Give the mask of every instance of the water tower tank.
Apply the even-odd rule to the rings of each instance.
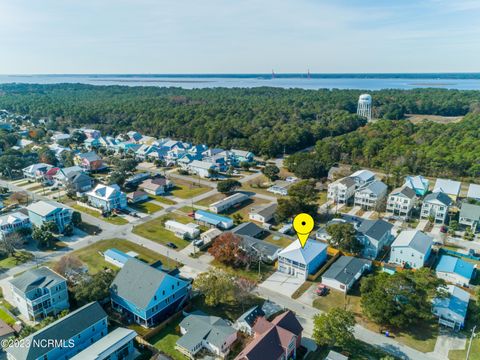
[[[369,121],[372,119],[372,98],[370,94],[361,94],[358,101],[357,112],[358,115],[364,117]]]

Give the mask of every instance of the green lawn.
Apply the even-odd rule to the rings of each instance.
[[[15,324],[15,319],[7,313],[4,309],[0,307],[0,319],[4,321],[6,323],[11,326]]]
[[[191,198],[207,192],[211,190],[211,188],[191,182],[179,179],[175,179],[174,182],[175,186],[170,192],[173,196],[185,199]]]
[[[449,360],[465,360],[468,348],[470,341],[470,334],[465,334],[468,336],[467,341],[466,348],[463,350],[450,350],[448,356]],[[480,360],[480,337],[477,332],[477,334],[474,339],[471,348],[469,358],[469,360]]]
[[[115,248],[126,253],[126,252],[133,251],[139,254],[139,259],[148,263],[153,263],[159,260],[164,264],[166,268],[173,268],[182,265],[166,257],[153,251],[124,239],[110,239],[108,240],[103,240],[81,249],[75,251],[71,253],[77,256],[81,261],[87,265],[89,269],[89,273],[94,274],[106,268],[118,269],[112,264],[106,262],[101,254],[110,248]]]
[[[330,289],[328,295],[314,299],[313,306],[321,310],[326,312],[335,307],[346,308],[354,313],[359,323],[370,330],[379,333],[380,327],[365,317],[362,312],[359,293],[358,286],[346,297],[342,292]],[[436,320],[428,321],[425,320],[416,326],[401,332],[395,332],[392,328],[391,331],[397,341],[411,347],[423,352],[430,352],[434,350],[435,345],[438,332],[438,325]]]
[[[159,211],[163,209],[162,207],[154,203],[150,202],[145,202],[132,205],[130,205],[130,207],[138,211],[143,213],[152,214]]]
[[[87,214],[105,221],[115,225],[123,225],[128,224],[128,221],[123,218],[120,217],[115,215],[108,217],[103,217],[100,212],[81,206],[77,204],[74,204],[70,206],[79,211]]]
[[[224,199],[226,196],[226,195],[219,193],[213,195],[199,201],[194,204],[196,205],[209,207],[208,206],[211,204],[217,201]]]
[[[327,202],[327,193],[326,191],[322,191],[320,192],[319,193],[319,198],[317,202],[320,205],[322,205]]]
[[[184,355],[175,349],[176,341],[180,338],[181,334],[178,330],[178,326],[182,319],[182,316],[178,319],[169,324],[160,332],[149,340],[151,344],[162,352],[170,357],[174,360],[184,360],[186,359]]]
[[[275,234],[270,234],[269,236],[264,239],[263,240],[267,242],[281,247],[284,248],[291,244],[292,242],[293,241],[288,238],[284,237],[281,237]]]
[[[175,205],[176,203],[176,202],[172,200],[162,196],[150,195],[149,196],[150,198],[159,202],[163,203],[167,205]]]
[[[205,304],[204,297],[200,295],[194,296],[191,301],[193,311],[194,310],[199,310],[203,312],[213,316],[217,316],[222,318],[227,319],[233,322],[241,315],[246,311],[253,306],[262,304],[264,300],[260,298],[252,296],[248,301],[240,304],[229,305],[227,304],[219,304],[216,306],[209,306]]]
[[[26,251],[17,251],[14,255],[0,260],[0,268],[7,269],[9,269],[31,260],[35,257],[30,253]]]
[[[258,265],[252,265],[252,268],[248,269],[242,268],[233,268],[223,264],[215,260],[213,260],[210,264],[216,267],[224,270],[232,275],[246,278],[258,283],[262,282],[268,278],[275,271],[275,267],[272,265],[261,263],[260,272],[260,278],[258,272]]]
[[[190,217],[179,215],[174,213],[170,213],[170,214],[157,218],[142,224],[134,227],[133,232],[138,235],[142,236],[153,241],[163,244],[170,242],[174,243],[180,249],[186,247],[189,243],[189,241],[179,238],[172,232],[164,228],[163,224],[168,220],[174,220],[185,224],[189,223],[193,221]]]

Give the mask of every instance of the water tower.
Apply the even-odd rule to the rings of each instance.
[[[357,112],[358,115],[364,117],[369,121],[372,119],[372,99],[371,95],[367,94],[361,94],[358,101]]]

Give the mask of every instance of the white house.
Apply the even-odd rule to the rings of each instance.
[[[467,198],[475,200],[480,201],[480,185],[476,184],[470,184],[469,187],[467,195]]]
[[[12,233],[20,230],[24,228],[30,229],[32,225],[28,216],[20,212],[15,212],[1,216],[0,217],[0,240],[3,240],[5,236],[7,236]]]
[[[249,219],[253,221],[259,222],[263,224],[267,223],[273,218],[277,208],[277,204],[276,203],[272,203],[260,207],[252,208],[250,210],[249,215]]]
[[[333,182],[328,185],[328,189],[327,198],[335,203],[343,204],[348,202],[354,195],[356,187],[356,183],[354,179],[350,177],[346,177]]]
[[[215,354],[221,358],[225,358],[228,354],[231,346],[237,339],[237,330],[232,327],[229,323],[221,318],[214,316],[210,316],[200,312],[195,312],[185,317],[179,325],[182,336],[177,340],[175,348],[189,358],[194,359],[196,354],[203,349],[205,349]]]
[[[195,239],[200,233],[199,225],[195,224],[196,223],[183,224],[179,222],[171,220],[165,221],[165,228],[170,231],[174,233],[178,237],[184,239],[188,238],[189,239]]]
[[[354,205],[362,208],[366,210],[370,210],[374,209],[379,205],[386,195],[387,191],[387,185],[380,181],[374,180],[362,186],[355,191],[354,201]]]
[[[466,291],[454,285],[447,285],[447,289],[449,296],[434,298],[432,310],[433,314],[439,318],[439,324],[447,326],[455,330],[459,330],[463,328],[468,309],[468,305],[470,298],[470,294]]]
[[[11,287],[14,304],[25,318],[37,322],[50,315],[55,315],[64,310],[69,308],[68,292],[66,279],[47,267],[43,266],[29,270],[16,277],[12,278],[9,282]]]
[[[305,245],[305,247],[302,247],[299,241],[295,241],[281,251],[278,255],[278,271],[290,275],[306,280],[309,274],[313,274],[326,262],[327,256],[327,244],[310,239]]]
[[[29,179],[36,180],[43,179],[44,174],[48,171],[53,168],[53,166],[49,164],[42,163],[38,163],[29,166],[23,169],[22,170],[24,177]]]
[[[475,266],[471,263],[456,257],[447,255],[442,255],[440,260],[435,269],[437,277],[442,279],[447,282],[452,283],[459,286],[468,286],[471,280],[474,276],[475,270]]]
[[[403,187],[395,189],[390,193],[387,200],[386,211],[388,215],[402,219],[408,219],[411,211],[414,207],[416,203],[416,195],[414,190],[407,186],[403,186]]]
[[[209,205],[209,211],[216,213],[219,213],[224,212],[229,209],[248,200],[249,200],[249,196],[243,193],[237,193],[215,202]]]
[[[363,274],[371,268],[371,261],[349,256],[342,256],[334,262],[322,276],[322,284],[345,293],[349,291],[356,281],[358,281]]]
[[[372,171],[368,170],[359,170],[350,175],[350,176],[355,182],[357,188],[362,186],[374,180],[375,180],[375,175]]]
[[[447,194],[454,202],[456,201],[459,195],[461,188],[461,182],[448,179],[439,179],[441,178],[437,179],[434,187],[433,192],[443,192]]]
[[[459,218],[459,224],[470,227],[474,233],[477,231],[480,224],[480,205],[472,204],[465,202],[463,202],[461,206]]]
[[[193,160],[192,162],[188,164],[187,168],[190,172],[195,174],[203,178],[207,178],[211,177],[211,171],[218,171],[218,167],[215,163],[205,162],[206,161]]]
[[[279,195],[284,196],[288,195],[288,191],[289,187],[293,184],[290,182],[277,180],[274,184],[268,188],[267,189],[268,192]]]
[[[94,189],[86,194],[89,202],[92,206],[107,212],[110,211],[123,209],[127,207],[127,197],[125,193],[121,191],[118,185],[109,185],[98,184]]]
[[[420,215],[422,219],[427,219],[431,217],[434,219],[434,223],[444,224],[447,218],[449,211],[450,207],[453,203],[452,199],[446,194],[442,192],[435,192],[427,195],[424,199],[422,206]]]
[[[433,242],[433,239],[429,236],[422,232],[417,230],[403,230],[397,237],[391,245],[390,262],[398,264],[405,267],[416,269],[423,267],[430,255]]]

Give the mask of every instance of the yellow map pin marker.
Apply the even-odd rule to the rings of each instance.
[[[304,247],[314,226],[314,221],[312,217],[308,214],[304,213],[299,213],[301,214],[296,215],[293,221],[293,227],[301,244],[302,248]]]

